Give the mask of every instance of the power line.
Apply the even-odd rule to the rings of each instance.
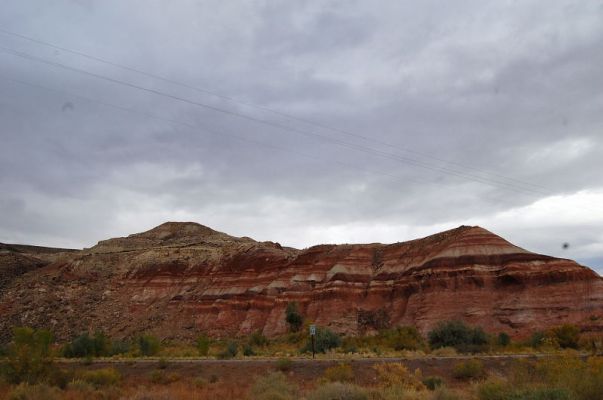
[[[90,76],[132,88],[200,107],[231,116],[234,116],[282,130],[313,137],[354,150],[408,164],[418,167],[459,177],[476,182],[499,187],[519,193],[528,193],[542,195],[549,195],[549,193],[523,187],[517,185],[486,178],[443,167],[435,167],[421,161],[391,153],[322,135],[312,132],[290,127],[244,114],[184,98],[160,91],[102,75],[35,56],[6,47],[0,45],[0,51],[15,56]]]
[[[293,154],[318,161],[325,161],[324,159],[310,154],[293,150],[289,148],[251,139],[247,137],[234,134],[222,131],[219,132],[206,127],[202,127],[170,118],[163,117],[152,113],[118,105],[100,100],[95,99],[68,91],[9,77],[0,74],[0,78],[9,81],[30,87],[73,97],[92,103],[99,104],[106,107],[116,109],[124,112],[141,115],[157,120],[167,122],[173,125],[179,125],[196,133],[200,130],[219,137],[228,136],[234,139],[254,144],[255,145]],[[426,179],[418,179],[411,177],[406,177],[402,178],[397,175],[385,172],[360,167],[354,164],[330,159],[328,161],[349,168],[375,175],[385,176],[393,179],[401,183],[406,184],[410,181],[418,183],[435,183]],[[501,198],[496,201],[506,203],[515,207],[515,205]],[[587,206],[591,210],[598,212],[601,211],[599,207],[592,208]]]
[[[40,89],[80,99],[88,102],[97,104],[129,113],[142,115],[146,117],[176,125],[181,126],[195,132],[200,130],[220,137],[227,136],[242,141],[254,144],[258,146],[270,148],[308,158],[318,161],[326,161],[317,156],[294,150],[285,147],[259,141],[223,131],[219,132],[205,127],[198,126],[170,118],[163,117],[152,113],[118,105],[67,91],[29,82],[22,80],[8,77],[0,74],[0,78],[9,81],[33,88]],[[327,160],[348,168],[352,168],[363,172],[390,177],[402,183],[407,184],[409,180],[418,183],[430,182],[427,180],[421,180],[410,177],[401,178],[400,176],[384,172],[362,168],[356,165],[336,160]]]
[[[481,168],[481,169],[464,164],[434,156],[427,153],[418,151],[405,147],[401,147],[385,141],[373,138],[346,130],[329,126],[325,124],[301,117],[292,115],[272,108],[244,101],[228,96],[222,94],[212,90],[192,85],[125,65],[79,51],[71,49],[42,40],[4,29],[0,27],[0,33],[18,38],[92,60],[168,83],[209,95],[234,103],[255,109],[267,112],[310,125],[367,141],[391,148],[459,167],[466,170],[469,170],[499,178],[525,186],[551,191],[546,187],[507,176]]]

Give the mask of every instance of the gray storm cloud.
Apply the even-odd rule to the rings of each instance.
[[[302,247],[322,242],[390,242],[409,239],[465,223],[480,224],[531,250],[571,258],[603,271],[603,156],[603,5],[600,1],[446,2],[362,2],[78,1],[41,2],[22,0],[5,2],[0,13],[0,141],[0,241],[75,247],[89,246],[104,238],[145,230],[166,220],[194,220],[225,232]],[[177,85],[19,37],[15,33],[189,85]],[[191,87],[220,94],[215,96]]]

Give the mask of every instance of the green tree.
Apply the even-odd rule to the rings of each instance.
[[[110,355],[111,348],[111,344],[109,339],[102,331],[98,330],[95,333],[93,338],[94,354],[97,357],[101,357]]]
[[[544,332],[540,331],[535,331],[531,336],[528,341],[529,345],[534,348],[538,348],[543,345],[546,339],[546,335]]]
[[[342,343],[341,337],[336,333],[326,328],[317,327],[316,331],[315,340],[315,351],[319,353],[324,353],[329,350],[335,348],[340,347]],[[312,352],[312,338],[309,336],[305,345],[301,351],[304,352]]]
[[[260,330],[258,330],[253,332],[250,336],[249,340],[249,344],[253,346],[260,346],[258,347],[267,346],[269,343],[269,339],[264,336]]]
[[[510,343],[510,337],[507,333],[503,332],[500,332],[497,339],[498,345],[500,345],[501,347],[505,347],[508,346]]]
[[[297,302],[292,302],[287,304],[286,313],[286,321],[289,325],[291,332],[298,332],[301,328],[303,324],[303,318],[299,311]]]
[[[130,350],[130,344],[128,341],[122,340],[112,340],[111,345],[109,353],[110,356],[128,353]]]
[[[443,347],[453,347],[459,351],[464,352],[473,352],[482,350],[488,342],[488,337],[481,327],[471,327],[460,321],[445,321],[438,324],[433,330],[428,333],[428,337],[429,343],[432,349]]]
[[[138,338],[138,344],[140,352],[143,356],[151,356],[155,355],[159,352],[160,348],[160,344],[159,340],[155,337],[151,335],[143,335]]]
[[[19,383],[24,382],[32,384],[46,379],[52,370],[53,358],[50,347],[54,340],[53,334],[49,331],[43,329],[37,330],[27,327],[13,328],[13,339],[7,350],[8,356],[8,361],[5,366],[5,375],[8,381],[12,383]]]
[[[560,326],[559,326],[552,329],[552,332],[560,347],[565,348],[570,348],[577,349],[579,344],[580,336],[580,330],[577,326],[569,324],[565,324]]]
[[[94,356],[94,347],[93,340],[88,333],[84,333],[74,339],[69,343],[65,345],[62,352],[64,357],[71,358],[79,358],[90,357]]]
[[[237,342],[233,341],[229,341],[227,344],[225,349],[219,353],[218,354],[218,358],[223,359],[230,359],[235,357],[238,353],[238,346]]]
[[[252,344],[245,344],[243,347],[243,355],[246,356],[252,356],[256,355],[256,354],[251,345]]]
[[[109,339],[102,331],[96,331],[92,337],[87,333],[82,334],[74,339],[64,347],[62,352],[64,357],[71,358],[86,358],[107,356],[112,355],[112,347]]]
[[[415,350],[424,349],[426,346],[425,341],[415,326],[403,326],[380,331],[377,337],[378,340],[387,346],[397,350]]]
[[[207,356],[209,352],[210,342],[209,338],[206,334],[202,334],[197,338],[196,343],[197,349],[199,353],[200,356]]]

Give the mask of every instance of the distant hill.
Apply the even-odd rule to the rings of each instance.
[[[54,248],[25,245],[0,243],[0,290],[16,277],[46,265],[53,262],[58,258],[69,253],[77,252],[79,250]]]
[[[5,251],[23,253],[35,255],[36,254],[40,255],[73,252],[79,251],[79,249],[72,249],[58,248],[38,246],[17,244],[10,244],[0,243],[0,252]]]

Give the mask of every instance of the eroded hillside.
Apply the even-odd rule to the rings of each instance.
[[[198,224],[169,222],[146,232],[99,242],[96,246],[76,252],[58,251],[44,257],[7,250],[0,253],[3,271],[13,271],[0,287],[0,334],[7,339],[11,326],[26,325],[52,328],[61,339],[98,327],[118,338],[149,331],[163,338],[191,338],[203,331],[215,336],[247,334],[258,329],[269,336],[285,332],[284,310],[288,302],[297,301],[305,318],[343,333],[367,332],[384,326],[411,324],[425,332],[442,319],[462,319],[494,332],[505,331],[518,337],[535,330],[562,323],[576,323],[586,330],[601,330],[603,322],[603,280],[595,272],[572,261],[533,253],[520,248],[482,228],[464,226],[420,239],[392,244],[321,245],[302,250],[283,247],[277,243],[233,237]]]

